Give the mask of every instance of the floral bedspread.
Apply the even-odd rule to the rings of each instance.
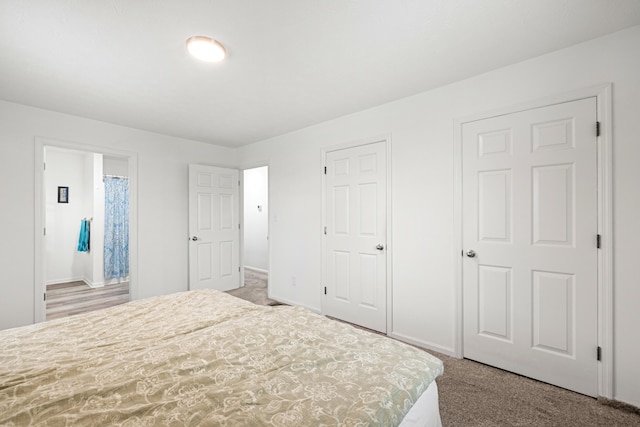
[[[202,290],[150,298],[103,310],[0,332],[0,425],[87,426],[105,425],[145,426],[219,425],[314,426],[397,425],[420,395],[443,370],[442,362],[423,351],[385,337],[363,331],[297,307],[271,307],[259,306],[217,291]]]

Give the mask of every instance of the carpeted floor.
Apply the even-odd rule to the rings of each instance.
[[[640,413],[634,413],[632,407],[628,410],[616,408],[589,397],[465,359],[461,360],[431,352],[445,362],[445,374],[437,380],[439,390],[441,415],[444,426],[559,426],[566,427],[607,426],[640,426]]]
[[[279,305],[276,301],[272,300],[267,297],[268,275],[266,272],[261,272],[245,268],[245,275],[244,286],[227,292],[228,293],[235,296],[252,302],[261,305]]]
[[[444,362],[445,374],[437,380],[439,391],[441,416],[444,427],[550,426],[575,427],[608,426],[640,426],[640,413],[633,408],[621,409],[589,397],[466,359],[462,360],[432,352]],[[231,294],[258,304],[271,305],[278,303],[267,298],[267,275],[246,269],[245,274],[245,287],[230,291]]]

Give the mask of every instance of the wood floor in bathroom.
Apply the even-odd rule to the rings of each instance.
[[[129,301],[129,284],[126,282],[118,284],[106,285],[104,287],[92,288],[82,281],[48,285],[46,293],[46,319],[50,320],[105,308],[125,303]]]

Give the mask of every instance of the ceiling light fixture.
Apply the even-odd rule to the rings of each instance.
[[[186,42],[187,49],[191,55],[200,60],[207,62],[220,62],[226,57],[226,51],[223,45],[217,41],[209,37],[203,36],[195,36],[189,38]]]

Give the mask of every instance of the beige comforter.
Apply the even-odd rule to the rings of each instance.
[[[419,396],[443,369],[442,362],[425,352],[387,338],[359,330],[296,307],[268,307],[258,306],[223,293],[205,290],[188,292],[146,299],[95,312],[0,332],[0,425],[86,426],[105,425],[139,426],[220,425],[318,426],[397,425]]]

